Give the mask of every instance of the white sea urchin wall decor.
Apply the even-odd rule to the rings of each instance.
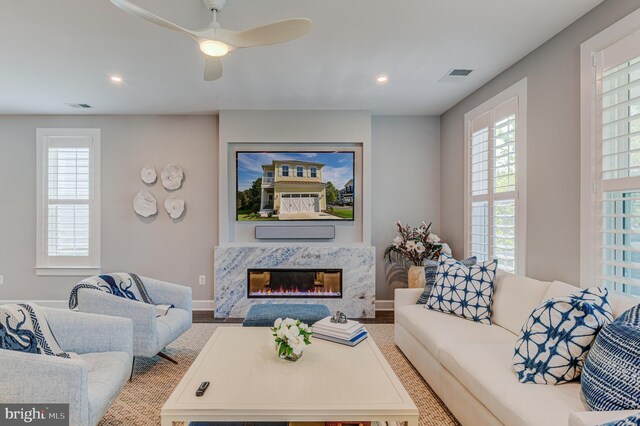
[[[155,183],[157,178],[157,174],[155,169],[152,165],[148,165],[144,167],[143,167],[141,171],[141,180],[146,184],[151,184]]]
[[[175,195],[171,195],[165,200],[164,205],[165,209],[169,215],[173,219],[177,219],[181,217],[184,211],[185,205],[185,201],[181,198]]]
[[[156,200],[148,190],[144,189],[139,191],[136,195],[133,200],[134,209],[137,214],[145,218],[156,214],[158,210],[157,209],[157,204]]]
[[[168,190],[175,190],[181,187],[184,176],[183,172],[180,166],[173,164],[169,164],[164,167],[161,173],[161,177],[163,186]]]

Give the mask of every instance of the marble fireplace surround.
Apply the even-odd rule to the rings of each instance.
[[[276,245],[258,244],[260,245],[232,245],[216,247],[214,258],[214,314],[216,318],[243,318],[252,304],[275,303],[305,303],[314,304],[319,303],[327,305],[332,312],[339,310],[354,318],[375,318],[375,247],[362,246]],[[282,269],[327,268],[343,270],[343,297],[339,299],[324,299],[320,298],[306,299],[247,299],[247,269],[260,269],[262,268]]]

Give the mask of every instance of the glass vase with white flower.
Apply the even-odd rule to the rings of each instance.
[[[280,358],[292,361],[297,361],[302,355],[304,348],[311,344],[310,338],[313,332],[311,327],[297,319],[285,318],[287,319],[277,318],[271,330],[273,338],[272,342],[273,346]]]
[[[401,221],[396,221],[395,224],[399,235],[394,238],[393,243],[386,248],[384,254],[385,260],[391,260],[395,257],[401,257],[411,262],[416,266],[422,266],[425,260],[434,260],[438,258],[443,245],[440,239],[436,234],[431,232],[431,223],[428,225],[423,221],[421,225],[417,227],[412,227],[408,225],[402,225]]]

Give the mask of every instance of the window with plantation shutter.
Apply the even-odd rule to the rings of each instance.
[[[582,257],[582,261],[592,263],[584,277],[590,280],[585,285],[604,285],[613,291],[640,296],[640,45],[640,33],[636,32],[604,47],[591,52],[590,77],[591,95],[589,101],[591,111],[589,151],[591,155],[589,181],[582,185],[591,183],[590,194],[583,193],[589,200],[590,223],[583,224],[583,236],[590,234],[587,241],[591,257]],[[586,265],[582,265],[584,273]]]
[[[36,272],[40,275],[84,275],[99,270],[100,231],[99,174],[100,131],[96,129],[37,129],[38,157],[38,207]]]
[[[523,80],[484,104],[465,115],[465,128],[466,140],[465,145],[466,179],[465,244],[467,256],[476,256],[479,261],[498,259],[499,268],[506,271],[524,273],[525,262],[524,247],[526,230],[523,183],[525,179],[526,167],[525,159],[526,115],[522,113],[526,108],[526,80]]]

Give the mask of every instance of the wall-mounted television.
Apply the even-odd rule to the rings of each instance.
[[[355,151],[236,151],[236,221],[353,221],[355,200]]]

